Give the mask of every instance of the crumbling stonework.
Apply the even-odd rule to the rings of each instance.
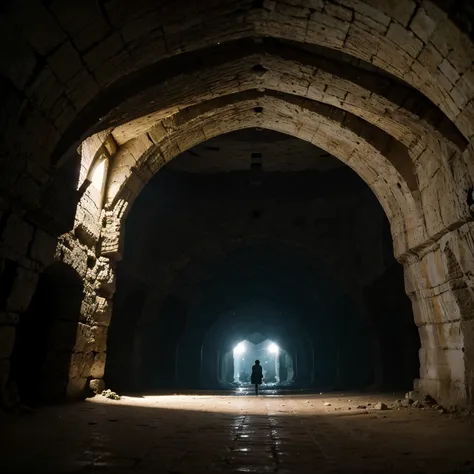
[[[355,170],[374,191],[390,221],[396,258],[405,266],[406,284],[422,339],[420,388],[444,403],[444,398],[460,404],[472,403],[474,390],[474,350],[472,346],[472,273],[474,266],[472,238],[472,191],[474,184],[474,51],[468,2],[456,2],[466,10],[448,8],[441,1],[385,0],[266,0],[262,2],[200,1],[183,11],[180,4],[117,0],[98,5],[72,1],[66,9],[57,2],[30,1],[6,6],[0,17],[2,91],[5,95],[0,154],[0,336],[5,343],[0,354],[0,391],[4,391],[9,375],[9,358],[17,324],[33,296],[39,276],[55,259],[70,265],[83,278],[85,295],[71,373],[69,394],[81,394],[91,373],[97,378],[103,367],[116,261],[121,257],[124,219],[141,188],[166,163],[188,148],[224,133],[250,127],[268,128],[306,140],[335,155]],[[106,159],[109,166],[103,196],[90,189],[89,178],[98,159]]]

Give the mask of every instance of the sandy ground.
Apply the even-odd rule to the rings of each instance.
[[[380,401],[390,405],[401,395],[321,394],[268,394],[257,397],[246,393],[234,396],[208,393],[190,395],[158,395],[124,396],[119,402],[99,396],[81,403],[41,408],[30,414],[0,418],[0,473],[6,473],[174,473],[311,473],[433,473],[474,472],[474,420],[470,417],[458,417],[429,409],[374,410],[373,406]]]

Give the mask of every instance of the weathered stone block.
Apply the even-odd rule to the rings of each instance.
[[[461,326],[462,322],[459,321],[455,322],[450,322],[443,324],[429,324],[419,327],[419,334],[422,347],[429,348],[452,349],[462,350],[464,346],[464,341]]]
[[[113,261],[109,259],[104,257],[100,257],[97,261],[96,267],[94,268],[96,276],[96,282],[99,288],[101,288],[112,293],[115,291],[115,283],[116,285],[115,276],[115,271],[113,267]]]
[[[382,11],[400,23],[404,26],[407,26],[409,21],[412,17],[414,12],[417,7],[417,3],[413,0],[406,0],[402,2],[395,1],[391,1],[369,0],[364,0],[368,3],[372,5],[376,8]]]
[[[96,353],[94,359],[90,372],[90,376],[94,378],[101,378],[103,377],[105,372],[106,356],[106,352],[102,352],[100,353]]]
[[[348,8],[354,9],[355,12],[359,13],[361,17],[363,16],[368,18],[381,24],[387,26],[390,24],[391,18],[382,12],[380,8],[373,7],[365,2],[363,2],[356,0],[338,0],[337,3],[342,5]]]
[[[369,32],[353,24],[349,29],[345,43],[346,49],[348,53],[353,53],[359,57],[365,60],[370,61],[373,55],[373,49],[368,46],[371,40],[374,45],[375,43],[377,50],[380,42],[378,35],[374,35],[373,32]]]
[[[88,249],[79,243],[78,239],[74,235],[71,239],[70,237],[67,242],[62,242],[61,239],[56,252],[56,258],[71,266],[76,271],[80,277],[85,278],[88,272],[87,261]]]
[[[76,342],[74,348],[74,352],[81,352],[85,353],[93,351],[94,342],[95,344],[94,334],[90,325],[81,323],[77,323],[77,329]]]
[[[68,399],[73,400],[79,400],[85,398],[86,394],[86,390],[88,379],[83,377],[84,378],[73,378],[69,379],[66,390]]]
[[[458,73],[454,67],[450,64],[448,60],[444,59],[439,66],[439,68],[444,75],[449,81],[453,86],[456,82],[457,82],[460,77]]]
[[[392,23],[389,28],[387,34],[387,38],[388,38],[404,50],[413,57],[417,57],[417,56],[422,49],[424,45],[422,41],[417,38],[413,33],[407,30],[400,25],[396,23]]]
[[[93,330],[94,334],[94,343],[93,350],[98,353],[105,352],[107,347],[107,338],[108,328],[104,326],[94,326]]]
[[[470,138],[474,137],[474,103],[471,101],[468,105],[464,107],[463,111],[461,112],[456,120],[455,124],[458,126],[461,131],[465,136]]]
[[[463,351],[459,349],[422,348],[419,353],[420,357],[420,377],[426,379],[438,380],[448,385],[455,381],[465,382],[465,364]]]
[[[325,42],[337,44],[339,43],[339,39],[345,37],[349,29],[350,23],[328,15],[316,12],[311,15],[311,19],[308,23],[308,31],[322,32],[326,32],[326,40]]]
[[[463,99],[460,107],[462,107],[468,102],[474,98],[474,69],[464,73],[460,80],[456,83],[454,91],[462,97]]]
[[[91,370],[94,360],[94,353],[91,352],[87,353],[80,353],[76,353],[72,354],[69,370],[69,377],[72,378],[78,378],[76,377],[86,378],[91,375]]]
[[[409,27],[421,40],[427,43],[440,21],[443,19],[440,11],[430,3],[424,2],[423,7],[418,9],[411,21]]]
[[[100,326],[109,326],[111,321],[112,313],[112,302],[105,298],[101,297],[97,297],[96,300],[97,306],[94,314],[93,315],[93,319],[95,323]]]
[[[464,382],[457,380],[452,381],[448,380],[431,379],[425,378],[420,378],[418,390],[425,395],[429,395],[436,399],[438,403],[449,405],[450,404],[456,404],[461,406],[467,403],[466,391],[466,386]]]
[[[79,322],[77,332],[76,343],[74,348],[74,352],[82,352],[86,353],[91,352],[104,352],[106,349],[107,328],[103,326],[90,326]]]
[[[330,16],[337,18],[344,21],[351,22],[354,14],[353,10],[336,4],[327,2],[324,8],[325,12]]]

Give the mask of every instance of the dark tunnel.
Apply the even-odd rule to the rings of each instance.
[[[410,303],[404,292],[402,271],[392,254],[388,223],[374,196],[352,171],[327,158],[329,169],[300,172],[267,171],[256,185],[254,170],[230,170],[218,173],[202,164],[199,170],[190,171],[195,153],[221,154],[226,152],[226,139],[243,142],[249,136],[240,132],[220,139],[218,146],[204,145],[183,155],[153,178],[137,200],[127,220],[124,260],[119,266],[115,308],[109,336],[107,380],[119,390],[151,390],[177,387],[195,389],[229,389],[236,380],[221,373],[234,370],[229,358],[235,345],[256,333],[286,348],[294,368],[291,386],[316,390],[370,388],[401,389],[417,376],[419,343]],[[267,132],[253,134],[265,141],[299,142]],[[229,161],[237,161],[239,155],[229,150]],[[364,218],[369,211],[378,216],[376,221]]]

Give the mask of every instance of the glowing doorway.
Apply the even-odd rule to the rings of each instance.
[[[233,379],[234,383],[240,385],[250,385],[250,379],[253,365],[257,359],[260,360],[263,371],[263,381],[264,385],[277,385],[283,382],[289,382],[293,380],[293,363],[292,358],[287,352],[274,342],[268,339],[256,344],[255,344],[246,339],[236,344],[233,349],[234,374]]]

